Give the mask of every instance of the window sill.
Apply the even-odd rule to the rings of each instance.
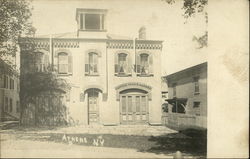
[[[199,95],[201,93],[199,92],[195,92],[194,95]]]
[[[151,77],[155,75],[152,74],[137,74],[138,77]]]
[[[58,76],[72,76],[74,74],[71,73],[70,75],[69,73],[67,74],[58,73]]]
[[[101,76],[98,74],[85,74],[85,76]]]
[[[120,77],[131,77],[133,75],[131,74],[115,74],[115,76]]]
[[[102,30],[96,29],[79,29],[79,31],[88,32],[107,32],[107,30],[106,29]]]

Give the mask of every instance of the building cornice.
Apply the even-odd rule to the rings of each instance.
[[[46,38],[39,38],[34,37],[36,38],[21,38],[19,42],[21,46],[25,46],[34,43],[36,48],[49,48],[50,40],[54,41],[53,42],[53,46],[56,48],[79,48],[79,43],[83,41],[90,42],[100,42],[107,43],[107,48],[112,49],[134,49],[134,44],[135,42],[136,47],[136,49],[152,49],[157,50],[157,49],[161,50],[162,48],[162,42],[164,41],[156,40],[140,40],[136,39],[135,41],[134,40],[126,39],[108,39],[102,38],[104,39],[94,38]]]

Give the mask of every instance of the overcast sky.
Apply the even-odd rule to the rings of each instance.
[[[131,37],[131,38],[138,37],[138,31],[141,26],[145,26],[147,33],[147,39],[158,40],[164,40],[162,55],[162,74],[164,75],[169,74],[194,65],[207,61],[207,56],[206,49],[196,49],[198,43],[192,41],[193,35],[200,36],[205,33],[206,28],[204,16],[202,13],[188,20],[186,24],[184,24],[185,20],[182,16],[183,12],[182,8],[183,4],[183,0],[177,0],[174,4],[170,5],[161,0],[81,0],[34,0],[33,3],[33,18],[32,16],[33,23],[37,30],[36,34],[40,35],[70,32],[75,32],[77,27],[75,19],[76,8],[89,8],[108,9],[107,22],[107,27],[108,33]]]

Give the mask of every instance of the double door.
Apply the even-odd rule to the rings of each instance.
[[[147,95],[135,94],[130,94],[128,95],[121,95],[120,100],[120,118],[121,124],[132,124],[130,125],[137,124],[144,124],[148,123],[148,99]]]

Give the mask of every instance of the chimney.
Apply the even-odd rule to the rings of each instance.
[[[142,40],[146,40],[146,29],[143,25],[139,30],[139,39]]]

